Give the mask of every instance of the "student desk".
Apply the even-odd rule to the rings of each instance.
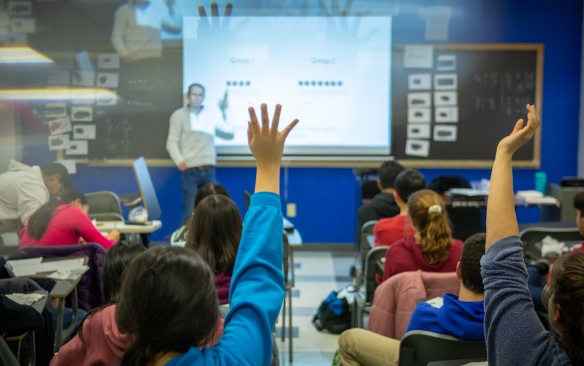
[[[53,288],[50,292],[51,299],[58,301],[57,311],[58,309],[54,349],[56,353],[60,347],[64,342],[73,332],[76,329],[78,304],[77,293],[77,286],[83,275],[89,268],[85,268],[84,270],[78,270],[70,275],[67,279],[57,279],[47,276],[53,272],[47,273],[36,273],[38,274],[27,276],[34,280],[42,280],[56,282]],[[65,300],[71,295],[72,316],[70,325],[67,329],[63,329],[64,318]]]
[[[101,233],[106,233],[113,229],[117,230],[122,234],[139,235],[143,245],[148,248],[149,242],[148,234],[149,234],[161,228],[163,223],[159,220],[153,220],[148,222],[143,225],[137,225],[127,224],[123,222],[117,221],[99,221],[96,223],[96,227]]]

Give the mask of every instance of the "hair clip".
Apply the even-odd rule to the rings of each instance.
[[[439,205],[433,205],[428,208],[428,213],[430,214],[435,212],[438,213],[442,213],[442,207]]]

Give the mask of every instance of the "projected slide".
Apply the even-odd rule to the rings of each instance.
[[[391,17],[232,17],[226,30],[198,27],[198,17],[185,17],[183,21],[184,63],[184,90],[195,81],[206,86],[205,104],[212,108],[227,90],[230,109],[236,125],[235,137],[231,140],[216,139],[219,154],[248,154],[246,129],[247,125],[247,107],[258,107],[265,101],[271,109],[277,102],[283,105],[282,121],[286,122],[299,117],[300,123],[288,138],[286,153],[300,155],[386,155],[390,153],[391,109],[390,77],[391,63]]]

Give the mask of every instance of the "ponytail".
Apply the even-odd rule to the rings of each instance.
[[[413,224],[419,233],[421,242],[419,243],[425,260],[428,265],[435,265],[448,259],[452,242],[452,233],[448,223],[444,203],[441,197],[433,191],[425,189],[412,194],[408,202],[408,212]]]

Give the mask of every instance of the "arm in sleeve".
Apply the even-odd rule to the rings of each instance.
[[[114,20],[112,33],[111,40],[112,45],[118,54],[121,56],[129,55],[130,53],[125,44],[124,38],[124,34],[128,25],[124,10],[126,8],[122,7],[115,12],[114,16]]]
[[[271,357],[272,342],[271,333],[282,304],[284,293],[284,286],[282,269],[283,251],[283,230],[279,196],[273,193],[264,192],[253,194],[250,209],[245,218],[240,246],[237,255],[229,298],[231,306],[225,321],[224,333],[218,345],[205,351],[218,352],[214,354],[224,359],[222,364],[239,365],[269,365]]]
[[[166,148],[171,158],[174,162],[177,165],[185,160],[181,153],[179,146],[180,137],[182,132],[182,127],[180,114],[182,111],[180,110],[173,113],[170,118],[170,122],[169,131],[166,144]]]
[[[222,118],[217,118],[215,124],[215,134],[219,137],[223,139],[233,139],[235,131],[234,124],[234,120],[229,108],[219,112],[219,116]]]
[[[78,236],[82,237],[85,241],[89,243],[93,242],[99,244],[107,250],[116,243],[113,240],[106,238],[102,233],[97,230],[89,218],[89,217],[79,210],[72,210],[72,214],[73,212],[75,217],[73,220],[75,224],[75,229]]]
[[[564,358],[568,360],[567,354],[558,346],[551,334],[544,329],[535,312],[527,284],[527,272],[523,257],[522,243],[517,236],[511,236],[503,239],[493,245],[481,259],[481,272],[485,288],[485,332],[489,365],[542,365],[564,364],[556,362]]]
[[[49,197],[47,189],[42,181],[35,185],[25,184],[19,185],[17,189],[18,201],[17,213],[22,223],[25,224],[26,220],[42,205],[48,201]]]

